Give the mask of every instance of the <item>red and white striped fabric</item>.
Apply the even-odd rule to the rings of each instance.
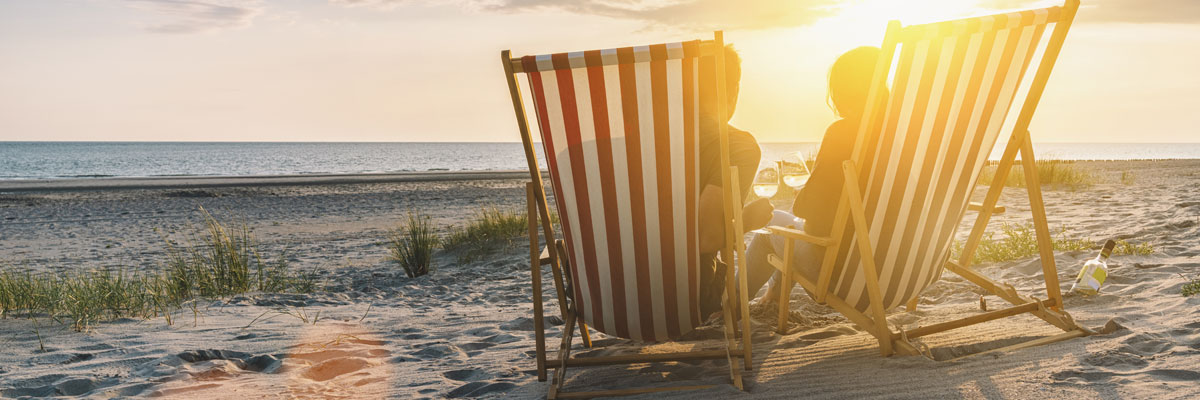
[[[600,332],[646,342],[673,339],[699,326],[698,295],[698,238],[697,234],[699,91],[699,41],[524,57],[521,68],[528,76],[567,250],[576,307],[582,319]]]
[[[1002,132],[1011,132],[1012,121],[1008,116],[1026,72],[1038,49],[1046,26],[1058,20],[1060,7],[1034,10],[906,27],[899,33],[899,61],[892,70],[892,88],[883,110],[868,104],[866,121],[874,121],[860,142],[862,156],[857,160],[870,239],[879,273],[884,308],[894,308],[919,295],[922,290],[940,278],[951,251],[951,243],[985,163]],[[853,232],[853,224],[848,224],[834,271],[831,291],[862,312],[870,306]]]

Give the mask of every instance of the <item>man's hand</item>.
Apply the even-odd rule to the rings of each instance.
[[[720,187],[711,184],[705,186],[700,195],[699,202],[699,228],[700,254],[714,253],[724,247],[726,234],[723,210],[723,195]],[[772,219],[773,206],[767,198],[760,198],[746,205],[743,209],[743,232],[760,228],[766,225]]]

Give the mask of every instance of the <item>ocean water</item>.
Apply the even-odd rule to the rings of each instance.
[[[527,168],[521,143],[305,143],[257,142],[0,142],[0,179],[178,176],[227,176],[305,174],[337,174],[452,170],[517,170]]]
[[[517,170],[527,168],[520,143],[317,143],[241,142],[204,143],[190,142],[0,142],[0,179],[88,178],[94,177],[196,176],[211,175],[233,176],[256,175],[371,173],[416,171]],[[1088,160],[1168,159],[1200,159],[1200,143],[1039,143],[1034,146],[1038,158]],[[819,143],[763,143],[763,164],[800,152],[813,153],[818,150]],[[1003,149],[1002,143],[993,151],[992,158],[998,159]]]

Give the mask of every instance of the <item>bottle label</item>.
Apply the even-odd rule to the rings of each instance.
[[[1096,294],[1104,282],[1107,276],[1106,268],[1093,264],[1084,267],[1077,279],[1075,287],[1079,292],[1087,294]]]

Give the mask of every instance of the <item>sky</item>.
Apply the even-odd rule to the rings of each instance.
[[[503,48],[524,55],[712,38],[712,30],[721,28],[743,57],[742,91],[733,123],[765,142],[817,142],[834,117],[825,100],[827,70],[839,53],[861,45],[880,45],[888,19],[912,24],[1048,4],[1021,0],[743,0],[440,0],[6,0],[0,3],[0,141],[364,141],[511,142],[520,140],[498,55]],[[1200,52],[1200,0],[1084,0],[1030,129],[1038,142],[1200,142]]]

